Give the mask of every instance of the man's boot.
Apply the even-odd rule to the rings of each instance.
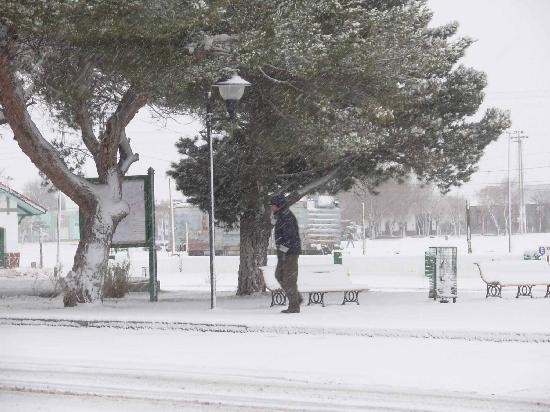
[[[289,308],[281,311],[283,313],[300,313],[300,305],[303,300],[300,293],[296,293],[296,294],[289,296]]]

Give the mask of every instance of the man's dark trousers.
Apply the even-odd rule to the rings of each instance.
[[[281,251],[277,251],[278,260],[275,272],[275,276],[289,300],[289,309],[298,309],[302,299],[297,287],[298,273],[298,261],[299,255],[287,255]]]

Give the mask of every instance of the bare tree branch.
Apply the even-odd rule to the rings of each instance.
[[[141,94],[137,94],[131,86],[123,96],[117,108],[107,121],[106,134],[108,129],[115,131],[119,131],[127,126],[128,124],[142,107],[147,103],[147,96]],[[119,143],[117,142],[117,148]]]
[[[98,173],[101,180],[108,171],[117,165],[117,152],[123,138],[125,128],[137,113],[147,102],[147,96],[135,93],[134,89],[130,87],[123,96],[117,108],[107,121],[104,133],[102,133],[100,140],[98,156]]]
[[[277,177],[282,178],[297,178],[301,176],[316,175],[317,175],[324,172],[329,171],[329,172],[333,170],[335,166],[334,165],[330,165],[330,166],[314,168],[315,169],[309,169],[294,173],[278,174]]]
[[[9,124],[14,134],[14,138],[22,150],[30,159],[52,182],[55,186],[66,194],[79,205],[94,201],[91,191],[91,186],[85,179],[70,172],[65,163],[60,159],[56,150],[42,135],[32,120],[27,110],[24,92],[20,81],[16,76],[10,60],[11,50],[14,46],[16,36],[9,36],[10,28],[4,23],[0,21],[0,91],[0,103],[3,108],[3,115]]]
[[[308,194],[312,193],[320,187],[335,179],[352,164],[358,160],[359,156],[352,156],[343,158],[331,167],[325,169],[326,172],[312,180],[304,186],[295,190],[286,197],[287,203],[290,205],[295,203]],[[280,191],[284,193],[284,189]]]
[[[262,73],[262,75],[271,81],[276,83],[285,84],[289,84],[289,82],[287,81],[281,80],[274,78],[266,73],[261,67],[262,66],[257,66],[258,70]]]
[[[308,94],[304,89],[300,88],[290,81],[282,80],[277,79],[269,75],[263,70],[261,66],[257,66],[258,69],[262,74],[265,77],[269,80],[275,83],[279,84],[283,84],[288,86],[295,90],[305,94],[309,96],[309,92]]]
[[[120,158],[118,165],[120,171],[122,175],[125,175],[129,169],[130,165],[139,160],[139,154],[136,153],[134,154],[131,148],[129,139],[127,137],[125,131],[122,132],[121,141],[119,147]]]
[[[80,128],[82,133],[82,140],[87,148],[95,158],[97,156],[99,149],[99,142],[93,131],[93,124],[90,116],[88,104],[85,98],[81,98],[77,104],[76,121]],[[80,86],[82,90],[82,96],[86,96],[89,91],[90,81],[88,76],[91,72],[95,59],[93,55],[89,55],[83,59],[77,78],[75,80],[75,84]]]
[[[300,200],[303,197],[313,192],[318,188],[329,182],[335,178],[341,170],[343,166],[339,166],[328,173],[312,181],[306,185],[292,192],[286,199],[288,204],[293,204]]]
[[[82,100],[79,105],[78,110],[76,116],[76,120],[82,132],[82,139],[85,145],[90,152],[95,158],[98,153],[99,149],[99,143],[95,135],[93,130],[93,126],[86,103]]]
[[[34,92],[35,84],[32,80],[23,90],[23,94],[24,98],[27,103],[26,105],[27,107],[33,104],[31,99]],[[47,54],[43,54],[39,60],[33,67],[33,71],[37,71],[41,69],[42,64]],[[7,124],[8,122],[5,116],[2,108],[0,108],[0,125]],[[32,79],[34,76],[31,74],[30,78]]]

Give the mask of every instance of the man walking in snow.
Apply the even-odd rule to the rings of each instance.
[[[347,242],[346,248],[349,248],[351,242],[352,247],[355,248],[354,244],[354,240],[353,235],[351,232],[348,232],[346,236]]]
[[[271,199],[271,207],[275,220],[275,241],[278,259],[275,276],[289,300],[289,305],[288,309],[282,311],[282,313],[300,313],[300,304],[303,300],[298,290],[297,284],[298,276],[298,259],[301,252],[301,243],[299,233],[298,224],[295,216],[290,210],[285,198],[282,194],[276,194]]]

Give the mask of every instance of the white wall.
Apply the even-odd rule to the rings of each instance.
[[[10,212],[0,211],[0,227],[5,230],[5,252],[11,253],[15,252],[19,252],[18,231],[18,226],[17,203],[14,199],[4,194],[0,195],[0,209],[10,209]],[[10,198],[8,202],[8,197]]]

